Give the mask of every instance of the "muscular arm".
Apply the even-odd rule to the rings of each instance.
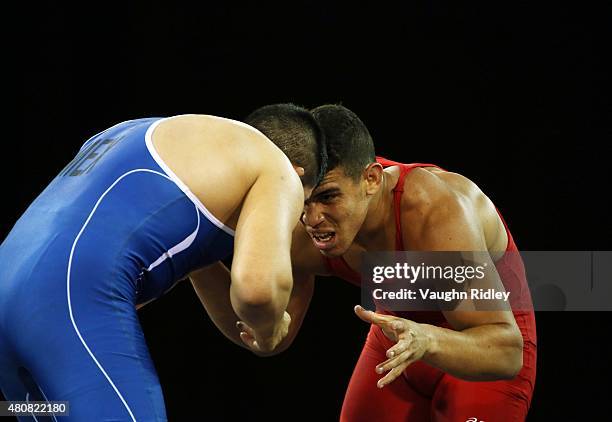
[[[364,321],[378,325],[387,337],[397,343],[386,352],[387,359],[375,368],[379,374],[387,373],[377,382],[380,389],[399,377],[409,365],[418,360],[422,360],[458,378],[474,381],[489,381],[512,378],[521,370],[523,341],[511,311],[473,311],[475,305],[469,301],[458,305],[461,310],[443,312],[453,329],[418,323],[395,316],[376,313],[357,306],[354,312]],[[411,226],[420,228],[420,233],[410,238],[410,244],[414,249],[422,251],[449,251],[474,252],[478,252],[479,261],[484,258],[487,268],[494,269],[494,265],[487,252],[483,231],[469,203],[450,193],[437,200],[423,202],[427,205],[410,216]],[[496,271],[485,271],[483,285],[503,287]],[[405,236],[408,224],[402,224]]]
[[[292,343],[300,329],[305,316],[308,310],[314,291],[315,275],[326,275],[327,271],[322,257],[318,250],[314,247],[310,238],[301,224],[298,224],[293,231],[291,253],[292,268],[294,284],[290,301],[287,308],[287,312],[291,315],[292,321],[286,338],[280,343],[274,353],[278,353],[287,349]]]
[[[189,274],[190,281],[196,293],[210,318],[219,330],[230,340],[239,346],[246,347],[240,338],[238,330],[236,328],[236,323],[239,319],[232,307],[230,299],[230,293],[231,275],[229,271],[221,261],[193,272]]]
[[[189,277],[196,293],[212,321],[227,338],[236,344],[247,349],[252,350],[241,340],[236,324],[240,319],[233,310],[230,299],[230,289],[231,279],[230,272],[222,263],[220,262],[191,273]],[[292,321],[287,335],[274,351],[269,353],[255,352],[260,355],[267,356],[279,353],[287,349],[292,343],[300,328],[310,302],[314,288],[314,275],[294,275],[293,287],[287,308],[287,312],[291,315]]]
[[[236,230],[234,253],[231,273],[230,298],[232,306],[237,316],[254,330],[261,351],[270,351],[283,336],[278,334],[284,325],[283,316],[287,306],[292,288],[292,274],[290,257],[291,239],[293,229],[297,223],[303,206],[303,190],[298,177],[285,157],[283,162],[268,162],[251,187],[243,203]]]
[[[291,253],[293,280],[293,287],[286,311],[291,315],[291,321],[288,334],[278,346],[271,352],[261,352],[248,347],[241,339],[236,324],[240,319],[232,307],[230,296],[231,274],[221,261],[193,272],[189,276],[196,293],[211,319],[220,331],[231,341],[261,356],[269,356],[277,354],[287,349],[292,343],[300,329],[310,303],[314,290],[314,280],[315,274],[325,274],[326,270],[320,254],[313,246],[303,227],[299,223],[294,230],[291,248]]]
[[[295,275],[293,287],[287,310],[291,317],[291,324],[287,335],[272,352],[266,353],[254,352],[261,356],[268,356],[275,355],[284,351],[290,347],[298,333],[308,309],[314,290],[314,275],[306,276],[308,275],[299,276]]]
[[[522,366],[522,336],[517,326],[512,311],[445,311],[444,315],[454,330],[428,325],[423,325],[429,340],[429,347],[422,360],[456,377],[468,380],[490,380],[512,378],[519,372]],[[476,214],[469,204],[449,193],[438,200],[435,206],[425,220],[422,233],[415,245],[415,249],[431,251],[487,251],[484,235]],[[501,285],[497,271],[488,271],[485,276],[495,278],[490,280],[492,285]],[[488,258],[487,268],[494,269],[494,263]],[[478,255],[488,257],[487,253]]]
[[[285,350],[290,346],[300,329],[304,318],[307,312],[314,290],[314,285],[315,275],[327,275],[327,269],[324,261],[318,250],[314,247],[310,238],[301,224],[298,224],[294,230],[293,235],[291,251],[291,257],[294,283],[290,301],[286,310],[291,316],[292,321],[287,335],[274,351],[269,353],[262,353],[253,349],[254,353],[267,356],[276,354]],[[245,342],[250,343],[250,336],[246,332],[247,336],[242,338]],[[247,331],[250,330],[246,327],[242,327]]]

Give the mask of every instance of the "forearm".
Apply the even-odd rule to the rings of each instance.
[[[271,356],[282,352],[288,348],[292,343],[300,329],[313,295],[314,287],[314,275],[298,276],[294,275],[294,283],[289,302],[287,306],[287,311],[291,316],[291,322],[287,336],[281,342],[272,353],[255,353],[262,356]]]
[[[240,338],[238,330],[236,328],[236,323],[239,319],[232,307],[230,299],[230,286],[231,280],[229,270],[220,262],[190,274],[190,280],[195,291],[210,318],[216,326],[229,340],[242,347],[247,348]]]
[[[489,381],[513,378],[520,370],[522,366],[522,337],[516,326],[505,323],[488,324],[466,329],[462,331],[457,331],[437,326],[425,325],[430,341],[428,350],[422,360],[458,378],[474,381]]]

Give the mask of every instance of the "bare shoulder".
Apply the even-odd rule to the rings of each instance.
[[[402,226],[406,237],[413,240],[418,238],[422,235],[424,230],[435,229],[440,222],[449,221],[455,221],[466,226],[466,230],[482,233],[489,250],[500,248],[507,240],[503,224],[492,202],[472,180],[458,173],[450,172],[435,168],[416,168],[406,178],[402,200]]]
[[[402,210],[413,211],[424,213],[438,211],[442,208],[465,207],[478,207],[489,199],[474,182],[459,173],[450,172],[435,168],[416,168],[406,177],[402,202]]]
[[[164,162],[216,218],[234,229],[245,196],[257,181],[276,187],[277,198],[291,196],[292,201],[301,202],[301,184],[288,159],[271,141],[255,128],[238,121],[209,115],[180,115],[163,120],[156,128],[152,136],[153,145],[159,155]]]
[[[251,133],[251,134],[266,137],[251,126],[242,122],[235,120],[218,116],[202,114],[185,114],[170,117],[163,120],[159,125],[160,128],[164,127],[173,130],[179,130],[186,127],[191,131],[197,128],[200,133],[213,130],[221,135],[233,133],[243,135]]]
[[[171,117],[161,122],[153,134],[153,142],[160,155],[166,160],[175,162],[178,167],[190,168],[186,173],[203,173],[214,174],[224,169],[232,173],[234,177],[248,183],[253,181],[263,172],[289,176],[295,182],[299,182],[298,178],[293,177],[293,169],[288,159],[276,145],[258,130],[242,122],[217,116],[191,114]]]
[[[155,143],[173,143],[173,147],[180,148],[184,145],[191,149],[199,147],[214,148],[217,153],[241,151],[243,156],[248,157],[250,152],[256,151],[260,153],[251,158],[261,157],[263,153],[279,159],[282,154],[270,140],[255,128],[239,121],[221,117],[209,115],[190,114],[176,116],[163,120],[156,129],[154,135]]]

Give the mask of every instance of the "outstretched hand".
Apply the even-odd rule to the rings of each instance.
[[[387,360],[377,365],[376,370],[378,374],[388,373],[378,381],[377,386],[382,388],[396,379],[411,364],[419,360],[426,354],[430,347],[431,339],[426,325],[416,323],[412,321],[391,315],[381,314],[367,310],[358,305],[355,308],[355,312],[358,317],[365,322],[376,325],[381,328],[386,337],[397,344],[386,351]]]

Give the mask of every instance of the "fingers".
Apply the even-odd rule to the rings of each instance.
[[[406,368],[416,360],[411,359],[407,359],[409,360],[404,361],[398,366],[394,367],[391,371],[378,381],[377,386],[378,388],[382,388],[389,384],[399,377]]]
[[[367,323],[372,323],[371,311],[368,311],[359,305],[355,305],[354,310],[355,314],[363,321]]]
[[[283,338],[288,334],[290,325],[291,325],[292,320],[290,315],[289,313],[285,311],[283,315],[283,319],[284,325],[282,338]]]
[[[387,350],[386,355],[389,359],[393,358],[400,355],[409,349],[412,342],[413,336],[405,336],[402,338],[392,347]]]
[[[373,323],[379,325],[388,323],[392,317],[385,315],[379,314],[375,312],[371,311],[365,309],[359,305],[356,305],[354,309],[357,316],[365,322],[369,323]]]
[[[365,309],[358,304],[354,309],[357,316],[365,322],[377,325],[385,332],[386,336],[389,331],[393,331],[395,333],[387,335],[394,341],[398,340],[396,335],[406,330],[408,326],[406,320],[394,316],[381,314],[371,311]]]
[[[246,346],[247,345],[251,350],[259,351],[260,347],[255,339],[255,334],[252,328],[243,322],[239,321],[235,324],[240,331],[240,338]]]
[[[252,350],[256,351],[260,351],[259,345],[258,344],[254,337],[245,332],[240,332],[240,337],[244,344],[250,348]]]
[[[376,371],[379,375],[389,371],[398,366],[409,359],[412,355],[414,351],[408,350],[390,359],[388,359],[384,362],[376,366]]]
[[[241,321],[237,321],[236,323],[236,327],[242,332],[245,332],[254,337],[255,335],[255,333],[253,329],[245,323]]]
[[[282,317],[282,319],[276,327],[274,333],[270,336],[264,338],[256,332],[256,331],[243,321],[237,321],[236,326],[239,331],[239,335],[242,342],[250,349],[255,352],[272,352],[285,338],[289,333],[289,328],[291,324],[291,317],[289,313],[285,311]]]

